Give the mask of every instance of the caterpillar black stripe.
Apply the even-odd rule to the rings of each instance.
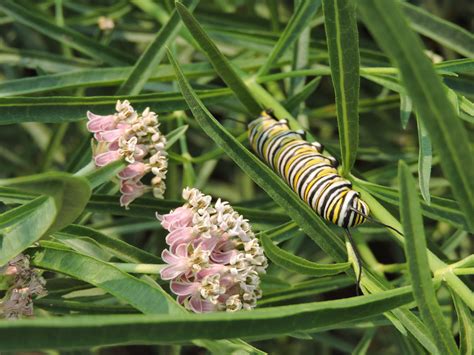
[[[253,149],[272,169],[278,173],[299,196],[320,216],[326,220],[346,229],[359,225],[365,222],[370,211],[366,203],[360,199],[359,193],[353,190],[351,182],[339,175],[337,169],[337,161],[333,158],[322,155],[323,147],[319,142],[308,143],[305,139],[305,133],[301,131],[291,131],[286,120],[278,120],[268,111],[263,111],[260,116],[249,124],[249,140]]]

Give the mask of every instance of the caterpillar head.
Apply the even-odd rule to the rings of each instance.
[[[364,216],[369,216],[370,210],[368,206],[364,201],[360,199],[359,193],[353,191],[353,196],[346,195],[346,198],[350,198],[350,200],[339,221],[338,225],[345,228],[349,228],[357,226],[365,222],[367,218]]]

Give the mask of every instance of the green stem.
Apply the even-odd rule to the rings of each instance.
[[[114,266],[125,272],[129,273],[148,274],[159,274],[162,269],[167,265],[165,264],[144,264],[124,263],[110,263]]]
[[[459,275],[473,275],[474,273],[474,268],[470,267],[472,268],[461,268],[455,269],[453,270],[454,274]]]

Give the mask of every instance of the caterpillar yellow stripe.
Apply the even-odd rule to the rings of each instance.
[[[363,224],[370,211],[366,203],[360,199],[359,193],[353,190],[351,182],[341,177],[337,170],[337,161],[333,158],[322,155],[323,147],[319,142],[310,143],[306,141],[304,131],[292,131],[289,127],[286,120],[278,120],[268,111],[263,111],[260,116],[249,124],[249,138],[251,147],[274,171],[278,173],[297,194],[322,218],[344,228],[348,228]]]

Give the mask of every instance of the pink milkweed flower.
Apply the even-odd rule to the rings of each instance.
[[[163,227],[170,232],[165,240],[169,247],[162,252],[162,259],[168,265],[161,270],[161,279],[170,281],[170,289],[177,297],[178,302],[190,310],[197,313],[219,311],[237,311],[241,309],[253,309],[256,305],[256,300],[261,297],[260,282],[260,274],[264,273],[267,266],[267,260],[247,220],[233,210],[229,204],[218,199],[214,207],[211,203],[211,197],[203,194],[199,190],[186,188],[182,195],[186,201],[184,205],[165,215],[157,215]]]
[[[118,100],[116,104],[116,113],[109,115],[96,115],[88,110],[87,115],[88,121],[87,128],[94,136],[97,143],[94,149],[94,161],[96,166],[104,166],[118,160],[123,159],[128,165],[117,175],[121,180],[121,187],[122,195],[120,201],[121,205],[127,208],[131,202],[148,191],[152,192],[155,197],[162,198],[166,187],[165,181],[167,172],[168,161],[165,149],[166,145],[166,138],[160,133],[157,114],[146,108],[141,114],[137,113],[127,100],[122,102]],[[145,186],[140,180],[149,173],[153,174],[150,185]]]
[[[120,198],[120,205],[127,208],[132,201],[141,196],[150,188],[139,181],[131,179],[132,180],[121,180],[120,191],[123,194]]]

